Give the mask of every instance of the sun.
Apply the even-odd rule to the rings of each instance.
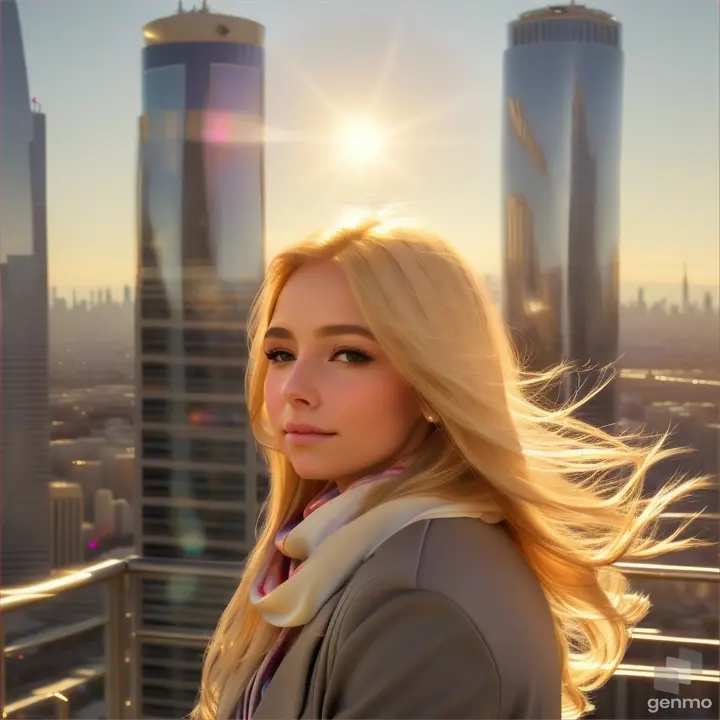
[[[348,159],[357,163],[365,163],[378,159],[382,152],[384,144],[384,137],[379,127],[370,121],[349,123],[345,128],[340,141],[343,150]]]

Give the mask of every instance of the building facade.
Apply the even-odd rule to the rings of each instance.
[[[550,7],[525,13],[509,25],[508,47],[504,59],[503,218],[503,309],[518,351],[530,371],[541,371],[565,361],[577,369],[568,373],[553,400],[584,396],[607,376],[606,368],[618,360],[620,147],[623,64],[620,24],[608,13],[574,5]],[[615,423],[615,385],[613,381],[601,392],[589,400],[581,412],[585,420],[604,427]]]
[[[63,482],[51,482],[50,486],[51,508],[52,564],[52,569],[60,569],[82,565],[85,557],[82,528],[84,519],[83,496],[82,488],[78,484]]]
[[[31,105],[18,7],[14,0],[0,2],[0,471],[2,499],[0,514],[0,586],[24,583],[45,575],[50,566],[49,493],[50,470],[49,451],[50,431],[49,410],[46,170],[46,118],[35,103]]]
[[[204,11],[183,12],[150,23],[144,28],[143,75],[143,112],[139,125],[139,241],[137,287],[137,439],[136,456],[139,549],[145,557],[242,562],[254,543],[254,529],[266,484],[245,408],[244,379],[247,356],[246,321],[249,307],[264,274],[263,129],[264,124],[263,27],[253,21]],[[211,632],[238,583],[189,577],[142,579],[137,610],[142,628],[200,634]],[[174,717],[189,713],[199,687],[202,641],[189,645],[152,642],[139,645],[138,679],[141,692],[135,712],[142,717]]]

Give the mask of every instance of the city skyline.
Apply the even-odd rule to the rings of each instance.
[[[450,238],[482,274],[500,273],[500,100],[501,58],[509,19],[544,3],[515,1],[474,4],[459,0],[450,7],[427,1],[422,19],[400,2],[353,10],[349,4],[303,3],[303,12],[287,3],[257,4],[214,0],[212,10],[239,13],[266,25],[268,53],[267,106],[268,123],[266,257],[305,233],[333,221],[347,205],[395,203],[401,216],[415,216]],[[618,15],[625,29],[626,71],[621,194],[621,278],[624,300],[635,295],[639,284],[647,286],[649,300],[669,294],[658,285],[675,285],[685,261],[698,299],[709,289],[717,298],[718,270],[717,102],[717,5],[710,0],[693,3],[693,12],[681,14],[691,41],[676,37],[676,4],[658,0],[649,14],[636,3],[606,0],[592,5]],[[49,163],[51,281],[65,295],[65,288],[91,286],[100,272],[114,288],[131,281],[135,239],[134,208],[135,127],[125,119],[139,112],[140,96],[136,68],[143,22],[173,12],[178,5],[170,0],[95,5],[80,0],[67,8],[38,7],[20,0],[33,95],[54,112]],[[360,168],[343,161],[332,141],[348,113],[368,110],[375,95],[379,122],[389,129],[405,126],[405,132],[388,139],[388,156],[377,166]],[[91,65],[82,61],[95,37],[78,42],[86,27],[115,27]],[[346,52],[358,26],[370,42]],[[63,46],[64,75],[51,60]],[[99,152],[109,132],[113,141]],[[67,182],[68,167],[73,169],[73,182]]]
[[[676,283],[650,284],[631,283],[621,287],[620,298],[620,307],[629,307],[637,303],[639,293],[648,305],[663,304],[669,310],[675,307],[682,309],[685,304],[685,295],[691,306],[705,306],[708,294],[712,301],[712,307],[716,309],[716,288],[693,284],[684,272]],[[52,286],[49,300],[51,310],[58,302],[69,308],[83,304],[90,306],[106,303],[134,302],[135,288],[130,283],[117,287],[108,285],[65,288],[65,293],[59,292],[57,287]],[[495,299],[499,301],[498,286],[501,281],[499,276],[488,275],[480,276]]]
[[[684,278],[680,267],[676,281],[657,283],[627,282],[620,284],[620,297],[622,305],[629,305],[637,300],[638,291],[642,290],[649,304],[665,300],[669,308],[673,305],[682,306],[682,283]],[[78,302],[90,300],[91,294],[97,291],[97,282],[85,285],[76,285],[60,287],[52,286],[56,298],[62,299],[71,305],[74,296]],[[711,295],[714,305],[718,304],[720,289],[717,285],[706,285],[693,283],[690,277],[689,296],[692,302],[702,304],[707,293]],[[133,282],[120,285],[103,285],[103,290],[109,290],[113,298],[118,301],[129,288],[134,298],[136,289]],[[488,275],[480,274],[479,276],[497,283],[501,282],[499,273],[495,275]]]

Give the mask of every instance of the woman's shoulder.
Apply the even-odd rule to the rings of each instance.
[[[397,594],[418,591],[440,595],[455,605],[484,633],[487,625],[489,635],[493,635],[500,629],[521,634],[531,626],[552,628],[552,620],[545,596],[537,578],[502,524],[489,524],[473,518],[444,518],[420,521],[410,524],[385,541],[351,578],[343,593],[342,603],[351,613],[363,616]]]
[[[341,708],[333,717],[375,717],[560,718],[561,665],[552,617],[539,583],[502,525],[489,525],[480,520],[445,518],[414,522],[386,540],[356,572],[340,594],[327,635],[331,671],[326,689],[329,706]],[[413,692],[397,691],[407,683]]]
[[[521,672],[520,658],[525,657],[545,664],[546,670],[559,672],[559,657],[553,620],[547,600],[538,579],[502,524],[490,524],[472,518],[443,518],[413,523],[387,540],[351,579],[345,599],[353,606],[347,610],[359,620],[399,595],[431,594],[445,601],[445,605],[466,617],[473,625],[493,656],[501,674]],[[536,668],[527,667],[528,672],[537,672]]]
[[[365,586],[365,592],[373,595],[415,590],[437,593],[454,602],[472,619],[480,621],[490,614],[497,623],[499,612],[512,613],[515,608],[525,608],[524,616],[535,607],[540,622],[550,618],[546,600],[537,578],[502,524],[490,524],[474,518],[443,518],[412,523],[385,541],[358,571],[351,581],[358,591]]]

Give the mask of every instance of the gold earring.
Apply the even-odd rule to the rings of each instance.
[[[426,418],[427,422],[430,423],[434,423],[435,421],[435,420],[434,416],[430,415],[429,414]]]

